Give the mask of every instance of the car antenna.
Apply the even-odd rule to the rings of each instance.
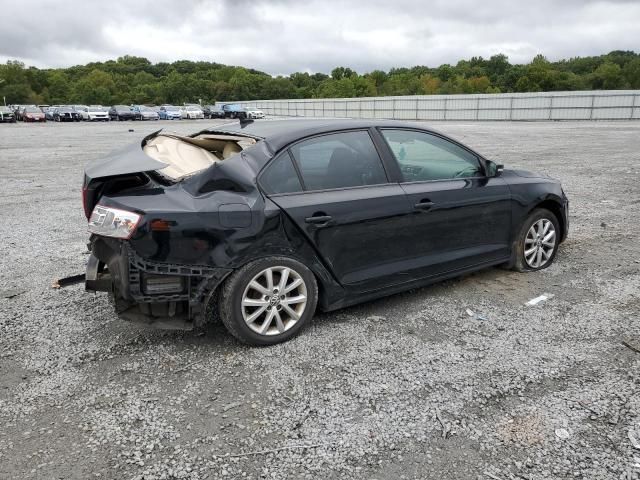
[[[254,120],[246,117],[247,116],[243,116],[239,118],[240,124],[242,129],[243,128],[247,125],[253,123]]]

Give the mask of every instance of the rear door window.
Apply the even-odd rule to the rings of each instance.
[[[354,131],[325,135],[300,142],[291,147],[291,152],[298,165],[306,190],[319,190],[354,187],[387,183],[387,178],[380,158],[368,132],[364,131]]]
[[[260,178],[260,184],[266,194],[278,194],[299,192],[303,190],[298,176],[291,159],[289,153],[285,151],[273,160],[262,174]]]

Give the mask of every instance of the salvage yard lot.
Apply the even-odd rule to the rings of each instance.
[[[449,123],[431,124],[501,164],[539,171],[561,179],[570,201],[570,233],[551,268],[531,275],[492,269],[444,283],[316,317],[297,339],[271,348],[252,348],[240,345],[218,324],[196,333],[152,330],[117,320],[105,295],[86,294],[81,286],[52,290],[53,279],[84,272],[87,236],[80,195],[82,167],[88,161],[163,127],[187,134],[223,121],[183,121],[169,124],[147,123],[0,125],[0,239],[0,479],[284,478],[531,479],[553,478],[636,479],[640,477],[640,354],[621,344],[640,345],[640,122]],[[554,297],[531,308],[523,304],[545,292]]]

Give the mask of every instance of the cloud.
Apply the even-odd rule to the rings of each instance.
[[[127,54],[143,56],[154,62],[183,59],[212,61],[255,68],[273,74],[288,74],[296,71],[327,72],[337,65],[348,66],[360,72],[403,66],[423,65],[434,66],[480,55],[486,57],[496,53],[506,53],[512,62],[524,63],[540,52],[552,59],[600,54],[619,49],[637,49],[640,44],[640,30],[636,27],[640,14],[640,2],[620,0],[583,0],[520,2],[504,0],[470,1],[438,0],[427,2],[416,0],[323,1],[265,0],[187,0],[180,2],[165,0],[110,0],[106,2],[34,0],[27,2],[0,0],[4,20],[0,33],[0,60],[17,59],[39,67],[67,66],[111,59]]]

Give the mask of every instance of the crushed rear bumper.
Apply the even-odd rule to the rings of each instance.
[[[136,254],[127,242],[98,236],[93,236],[89,245],[91,254],[87,263],[85,279],[85,290],[110,292],[117,315],[122,319],[168,329],[191,329],[195,326],[205,323],[206,306],[214,291],[232,270],[202,266],[176,265],[146,260]]]

